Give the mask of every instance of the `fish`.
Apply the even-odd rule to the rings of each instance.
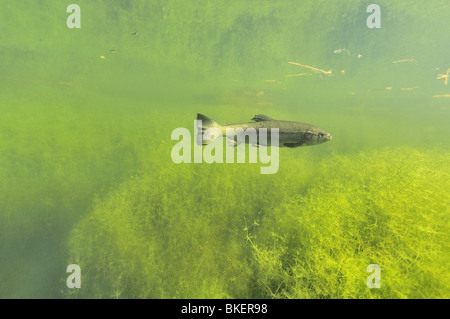
[[[328,141],[332,139],[332,135],[325,130],[310,124],[292,121],[277,120],[265,115],[257,114],[251,119],[253,122],[240,123],[221,125],[203,114],[197,113],[197,126],[198,130],[197,143],[200,145],[207,145],[220,135],[224,136],[228,140],[231,147],[235,147],[243,141],[248,144],[250,139],[238,138],[246,130],[250,128],[256,129],[257,137],[257,142],[252,146],[271,146],[271,129],[279,128],[278,136],[279,140],[276,145],[280,147],[296,148],[302,146],[307,146],[320,144]],[[260,139],[260,129],[267,129],[267,141],[261,141]],[[220,133],[213,136],[206,136],[205,131],[209,129],[213,129]]]

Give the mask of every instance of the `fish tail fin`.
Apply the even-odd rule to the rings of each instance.
[[[202,114],[197,113],[197,118],[196,120],[198,132],[197,135],[197,145],[206,145],[210,143],[216,139],[216,138],[222,134],[220,125],[210,118]]]

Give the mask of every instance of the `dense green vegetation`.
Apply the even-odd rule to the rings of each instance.
[[[35,3],[19,0],[2,4],[0,16],[0,82],[0,297],[166,297],[371,298],[449,297],[450,280],[445,268],[449,261],[448,181],[450,136],[448,99],[432,97],[449,93],[449,88],[435,78],[448,68],[448,2],[378,1],[382,9],[382,29],[372,31],[365,26],[366,1],[221,1],[199,0],[175,1],[77,1],[82,10],[82,29],[70,30],[65,25],[68,1],[43,0]],[[192,130],[196,112],[204,113],[220,123],[249,121],[255,113],[316,124],[334,134],[331,142],[313,147],[280,150],[280,169],[276,175],[261,176],[259,164],[174,164],[170,159],[172,130],[181,126]],[[82,270],[82,289],[70,292],[65,285],[67,264],[78,263]],[[382,290],[366,288],[366,266],[374,262],[382,268]],[[333,71],[331,77],[288,64],[289,60]],[[416,58],[415,63],[391,63],[403,58]],[[347,48],[351,54],[334,54],[340,48]]]
[[[449,289],[448,263],[449,221],[449,155],[434,151],[422,152],[409,148],[364,152],[353,156],[336,155],[325,157],[315,168],[306,160],[289,162],[290,170],[269,179],[245,167],[199,165],[159,170],[127,181],[102,200],[96,201],[92,212],[75,228],[70,241],[72,256],[86,272],[82,289],[76,292],[78,297],[93,296],[107,298],[121,297],[146,298],[246,298],[250,297],[303,298],[447,298]],[[382,289],[369,290],[366,285],[367,266],[373,263],[380,265],[382,272]],[[314,171],[314,177],[305,173],[305,167]]]

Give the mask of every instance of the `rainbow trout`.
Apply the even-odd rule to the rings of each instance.
[[[200,145],[205,145],[210,143],[216,138],[220,136],[225,136],[229,142],[230,146],[234,147],[241,143],[248,143],[257,146],[276,146],[293,148],[303,146],[314,145],[326,142],[332,139],[332,135],[328,132],[316,126],[309,124],[292,121],[275,120],[265,115],[259,114],[255,115],[252,119],[253,122],[220,125],[213,120],[202,114],[197,114],[197,126],[198,130],[197,143]],[[273,134],[274,129],[278,129],[278,143],[272,141],[274,134]],[[248,135],[248,139],[244,138]]]

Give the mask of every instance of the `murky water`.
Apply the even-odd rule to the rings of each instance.
[[[449,248],[450,86],[445,83],[450,65],[450,4],[446,1],[379,1],[381,28],[369,28],[366,1],[77,1],[81,11],[81,28],[68,29],[66,7],[74,1],[18,1],[2,4],[0,19],[0,297],[5,298],[361,298],[449,298]],[[277,174],[260,175],[261,163],[174,164],[171,157],[173,129],[184,127],[190,130],[193,142],[195,113],[205,114],[219,123],[248,122],[255,114],[314,124],[334,134],[331,141],[316,146],[279,149],[279,168]],[[81,266],[81,288],[67,288],[68,264]],[[376,263],[381,269],[381,288],[367,288],[368,266]]]

